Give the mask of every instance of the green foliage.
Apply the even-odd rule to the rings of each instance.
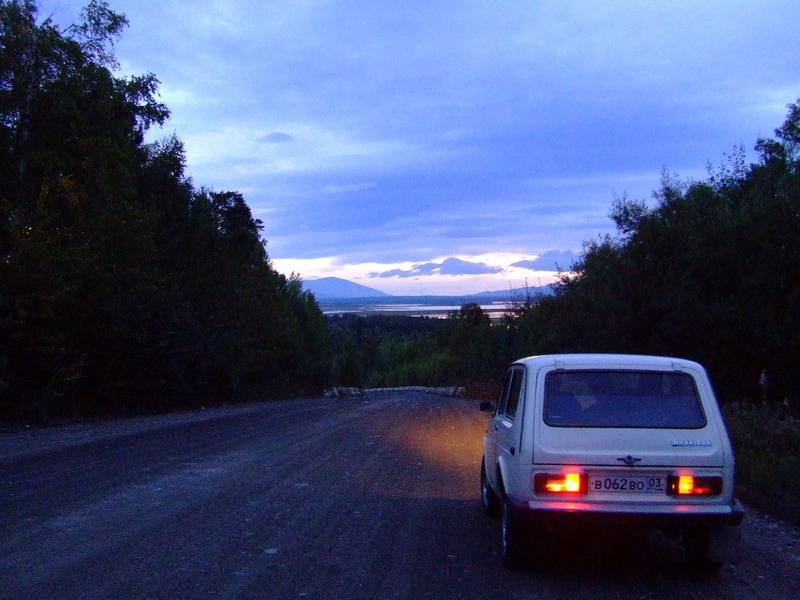
[[[473,385],[477,382],[485,381],[500,376],[497,372],[498,346],[489,316],[475,303],[469,303],[462,306],[458,312],[451,313],[447,321],[447,325],[450,332],[449,341],[449,353],[452,375],[456,378],[456,382],[460,381],[467,385]]]
[[[441,322],[435,319],[387,315],[361,316],[346,314],[329,318],[332,343],[332,349],[336,362],[333,374],[333,383],[348,387],[383,387],[403,385],[435,385],[446,373],[436,369],[428,359],[437,351],[431,336]]]
[[[185,153],[177,136],[149,145],[143,143],[145,131],[168,118],[167,108],[155,100],[158,82],[151,74],[125,80],[114,77],[113,43],[128,21],[103,2],[93,0],[82,14],[81,22],[62,31],[48,20],[38,23],[34,1],[0,1],[0,418],[52,418],[80,414],[144,412],[225,400],[253,389],[265,394],[286,394],[321,389],[329,376],[328,331],[318,306],[296,278],[287,278],[272,269],[261,238],[263,225],[253,217],[240,193],[197,190],[184,175]]]
[[[494,382],[499,381],[508,358],[501,350],[504,342],[506,329],[492,324],[487,314],[476,304],[466,304],[445,319],[384,315],[365,316],[345,315],[331,317],[330,322],[334,354],[338,358],[333,381],[338,385],[350,387],[385,387],[415,385],[436,386],[463,386],[476,395],[494,395]]]
[[[770,407],[734,403],[725,407],[725,418],[736,451],[737,467],[737,494],[749,504],[800,524],[800,422],[792,416],[786,404]]]

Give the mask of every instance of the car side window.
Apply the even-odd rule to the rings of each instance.
[[[523,390],[524,373],[523,369],[513,369],[510,375],[510,379],[508,397],[505,408],[505,414],[507,418],[512,419],[515,417],[516,413]]]
[[[513,420],[515,417],[523,391],[524,373],[524,368],[515,367],[508,370],[505,377],[502,391],[498,405],[497,415]]]
[[[503,386],[500,397],[498,401],[498,407],[496,413],[499,416],[505,415],[506,411],[508,397],[511,386],[513,371],[509,369],[506,374],[504,380]]]

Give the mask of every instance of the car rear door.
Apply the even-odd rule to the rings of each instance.
[[[722,467],[725,462],[726,445],[716,419],[712,419],[707,403],[700,403],[702,385],[693,385],[693,402],[697,403],[697,413],[681,422],[672,423],[670,419],[678,419],[683,396],[667,395],[657,398],[632,396],[620,399],[619,390],[591,390],[592,381],[606,382],[610,379],[598,370],[576,371],[569,384],[559,383],[560,373],[553,369],[542,369],[538,376],[541,380],[536,389],[549,389],[541,393],[542,418],[537,420],[538,433],[534,451],[534,463],[541,465],[561,465],[572,464],[613,468],[680,467]],[[621,408],[631,413],[636,403],[652,402],[652,406],[641,410],[642,415],[599,417],[596,424],[591,421],[592,402],[606,400],[614,397],[617,412]],[[685,383],[694,381],[689,373],[641,373],[630,371],[612,378],[617,384],[624,377],[631,379],[646,377],[659,381]],[[663,411],[665,421],[660,421],[659,411]],[[560,402],[564,408],[555,408]],[[566,408],[570,402],[573,408]]]

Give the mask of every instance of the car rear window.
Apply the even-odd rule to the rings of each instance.
[[[544,422],[549,425],[560,427],[670,428],[693,429],[705,427],[706,421],[693,377],[687,373],[671,372],[604,370],[550,371],[545,382]]]

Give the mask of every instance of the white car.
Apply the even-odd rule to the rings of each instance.
[[[695,362],[675,358],[631,355],[576,354],[528,357],[515,362],[507,370],[499,403],[483,402],[480,409],[492,413],[485,438],[481,477],[481,497],[486,514],[502,514],[502,548],[504,564],[514,567],[523,565],[532,543],[557,524],[640,526],[661,529],[682,542],[691,565],[716,571],[735,548],[744,509],[734,497],[734,456],[714,393],[704,368]]]

